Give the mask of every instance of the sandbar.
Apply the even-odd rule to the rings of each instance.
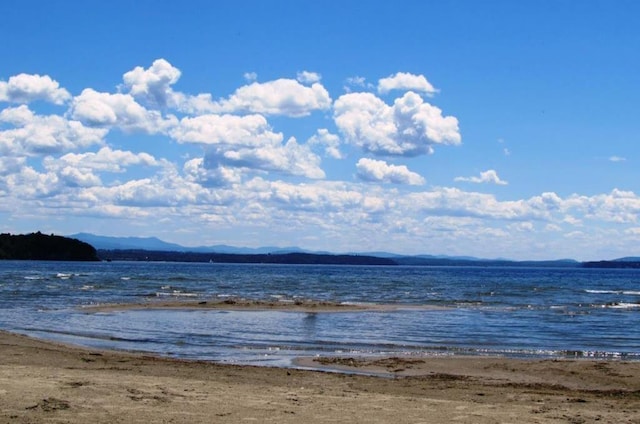
[[[640,362],[589,360],[520,360],[496,357],[485,357],[301,358],[299,364],[303,369],[240,366],[201,361],[186,361],[134,353],[94,350],[45,341],[0,331],[0,423],[211,423],[265,422],[282,423],[446,423],[640,423]],[[349,372],[373,372],[377,375],[360,375]]]
[[[149,298],[142,302],[108,304],[90,305],[83,306],[81,310],[89,313],[94,312],[111,312],[128,310],[151,309],[172,309],[233,310],[253,310],[257,311],[264,310],[273,310],[312,313],[317,312],[335,313],[340,312],[377,311],[412,310],[419,309],[423,310],[448,309],[443,307],[428,305],[395,304],[359,303],[350,303],[301,299],[258,300],[237,298],[191,300],[187,299],[173,299],[169,300]]]

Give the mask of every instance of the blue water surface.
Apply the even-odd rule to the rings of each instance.
[[[68,262],[0,261],[0,329],[96,348],[106,348],[148,352],[175,357],[238,363],[289,366],[295,357],[323,355],[502,355],[520,357],[591,357],[607,359],[640,360],[640,270],[613,269],[485,267],[337,266],[124,262],[75,263]],[[162,299],[209,300],[229,297],[284,302],[300,299],[336,302],[395,305],[393,310],[312,313],[284,311],[170,310],[139,309],[89,313],[83,307],[111,303],[136,303]]]

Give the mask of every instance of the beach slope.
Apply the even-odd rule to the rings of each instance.
[[[181,361],[127,353],[90,350],[37,340],[0,331],[0,423],[64,422],[69,423],[197,423],[224,422],[324,423],[328,422],[395,423],[438,423],[449,422],[472,423],[640,423],[640,363],[584,360],[528,361],[499,358],[392,358],[368,361],[355,358],[317,360],[303,359],[299,364],[312,368],[338,369],[348,372],[378,373],[379,377],[320,371],[225,365],[206,362]]]

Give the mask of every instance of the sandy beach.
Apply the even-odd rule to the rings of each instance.
[[[640,423],[640,363],[630,362],[579,360],[520,360],[474,357],[414,357],[367,360],[355,358],[303,358],[297,363],[309,370],[224,365],[207,362],[182,361],[129,353],[92,350],[43,341],[0,331],[0,423],[64,422],[69,423],[189,423],[230,422],[324,423],[328,422],[397,423]],[[356,375],[348,372],[370,373],[376,376]]]

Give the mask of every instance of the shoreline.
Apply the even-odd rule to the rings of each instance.
[[[634,423],[640,421],[640,362],[585,360],[524,360],[495,357],[354,358],[300,358],[301,364],[310,365],[310,370],[233,365],[166,358],[143,354],[91,349],[40,340],[0,330],[0,422],[94,422],[98,423],[117,422],[147,423],[152,422],[234,422],[247,421],[297,423],[345,422],[400,423],[437,422],[489,423],[502,422],[537,423],[574,423],[597,422]],[[351,372],[381,372],[384,377],[349,374]]]

